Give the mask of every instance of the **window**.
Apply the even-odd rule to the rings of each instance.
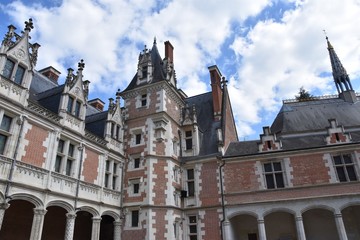
[[[195,240],[199,239],[197,237],[197,217],[195,216],[189,216],[189,239],[191,240]]]
[[[118,184],[119,178],[119,174],[118,176],[120,163],[114,160],[106,160],[105,163],[105,172],[104,187],[116,190],[119,188],[119,182]]]
[[[133,186],[133,194],[138,194],[139,192],[139,185],[140,187],[139,183],[134,183]]]
[[[138,227],[139,225],[139,210],[135,210],[131,211],[131,227]]]
[[[11,136],[10,131],[11,127],[12,119],[11,117],[4,114],[2,117],[1,121],[0,130],[0,154],[4,154],[5,149],[6,145],[7,142],[9,137]]]
[[[9,79],[10,79],[14,68],[15,64],[14,62],[8,59],[7,58],[3,71],[3,76]]]
[[[57,152],[57,154],[55,160],[54,171],[59,173],[68,175],[69,176],[73,176],[74,174],[74,163],[76,155],[76,146],[68,140],[66,140],[60,139],[58,143]]]
[[[141,97],[141,105],[142,107],[147,105],[147,94],[142,94]]]
[[[284,182],[282,166],[281,167],[281,162],[272,162],[268,163],[264,163],[263,168],[264,166],[264,173],[266,184],[267,189],[282,188],[286,187],[285,186]]]
[[[185,134],[185,140],[186,150],[191,150],[193,146],[191,145],[193,145],[192,138],[192,131],[190,130],[191,131],[186,131]]]
[[[355,165],[352,159],[351,154],[342,154],[337,156],[333,156],[334,166],[336,170],[337,176],[339,181],[342,182],[357,181],[357,177],[355,169]]]
[[[187,172],[187,185],[188,195],[189,197],[193,197],[195,194],[195,188],[194,169],[188,169]]]
[[[121,126],[115,123],[111,123],[111,133],[110,133],[112,138],[120,141],[121,139]]]
[[[20,85],[21,85],[25,71],[25,68],[24,68],[20,66],[18,66],[17,70],[16,70],[14,82]]]
[[[140,158],[135,158],[134,161],[134,169],[136,169],[140,167]]]
[[[81,116],[80,115],[81,109],[81,102],[74,99],[74,98],[70,96],[68,97],[67,112],[77,117]]]
[[[135,137],[135,144],[137,145],[141,143],[141,134],[136,134]]]

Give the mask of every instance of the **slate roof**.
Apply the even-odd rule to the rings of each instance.
[[[203,156],[219,152],[218,151],[217,134],[216,129],[220,128],[220,121],[214,121],[213,101],[212,94],[213,93],[210,92],[188,98],[184,100],[189,107],[195,105],[198,126],[201,133],[200,140],[200,149],[199,156]],[[192,157],[184,158],[185,159],[192,159]]]
[[[98,112],[98,113],[87,116],[85,120],[86,126],[85,124],[85,129],[100,137],[104,137],[106,123],[108,112],[109,111],[105,111],[103,112]]]
[[[352,142],[349,144],[360,142],[360,133],[359,129],[360,123],[360,102],[351,103],[347,102],[340,98],[334,98],[320,99],[321,98],[308,101],[299,102],[297,101],[285,102],[274,121],[271,127],[271,132],[276,134],[277,140],[281,141],[282,147],[280,151],[290,151],[295,150],[316,148],[329,146],[326,142],[327,133],[326,130],[330,126],[329,119],[336,119],[338,124],[343,126],[346,134],[350,135]],[[262,141],[256,140],[254,141],[232,142],[229,146],[224,156],[226,157],[245,156],[270,153],[275,151],[270,151],[262,153],[258,151],[258,144]]]
[[[329,127],[329,119],[336,119],[338,124],[345,127],[360,126],[360,101],[354,103],[346,102],[340,98],[331,98],[329,99],[317,99],[309,101],[284,103],[284,104],[274,121],[271,127],[272,133],[281,134],[285,134],[321,130]]]
[[[151,84],[152,83],[162,81],[166,79],[166,75],[165,71],[163,67],[163,61],[161,57],[157,48],[156,43],[155,43],[150,51],[153,70],[153,75]],[[127,87],[123,92],[125,92],[133,89],[140,86],[148,84],[148,82],[144,82],[138,85],[137,84],[137,72]]]

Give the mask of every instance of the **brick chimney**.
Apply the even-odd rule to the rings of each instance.
[[[103,111],[104,105],[105,103],[101,100],[99,98],[95,98],[95,99],[90,100],[89,99],[88,104],[101,111]]]
[[[49,79],[55,83],[58,83],[58,80],[59,76],[61,73],[53,67],[51,66],[48,67],[46,67],[38,72],[45,76]]]
[[[208,67],[210,73],[211,83],[212,92],[213,102],[214,116],[215,120],[220,120],[221,118],[222,98],[221,78],[221,74],[217,66],[215,65]]]
[[[174,47],[172,45],[169,41],[167,41],[163,44],[165,44],[165,57],[166,59],[170,59],[170,62],[173,63],[174,63],[173,54]]]

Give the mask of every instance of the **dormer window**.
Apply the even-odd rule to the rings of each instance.
[[[193,146],[192,131],[190,130],[185,132],[185,136],[186,150],[190,150],[194,147]]]
[[[146,106],[147,104],[147,94],[142,94],[141,99],[141,106]]]
[[[147,66],[143,66],[142,69],[142,79],[147,78],[148,71],[148,67]]]
[[[67,112],[77,117],[81,116],[80,115],[81,109],[81,102],[74,99],[73,97],[69,96],[68,101],[67,108]]]
[[[12,80],[12,78],[14,78],[14,82],[20,85],[22,84],[23,78],[25,74],[25,68],[19,65],[15,64],[15,62],[9,59],[7,59],[4,66],[2,75],[6,78],[10,80]]]

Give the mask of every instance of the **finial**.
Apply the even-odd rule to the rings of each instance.
[[[154,37],[154,40],[153,45],[156,45],[157,44],[156,39],[156,37]]]
[[[330,42],[329,41],[327,34],[325,30],[323,30],[325,37],[326,35],[327,46],[328,44],[328,49],[329,49],[333,48]]]
[[[327,41],[328,39],[328,38],[327,34],[325,30],[323,30],[324,34],[326,38]]]
[[[24,24],[25,22],[25,29],[24,30],[28,32],[32,31],[30,30],[34,28],[33,25],[32,18],[30,18],[29,21],[25,21]]]
[[[147,51],[147,45],[144,45],[144,49],[143,52],[146,53]]]
[[[78,70],[83,70],[85,66],[84,60],[82,58],[78,64]]]

